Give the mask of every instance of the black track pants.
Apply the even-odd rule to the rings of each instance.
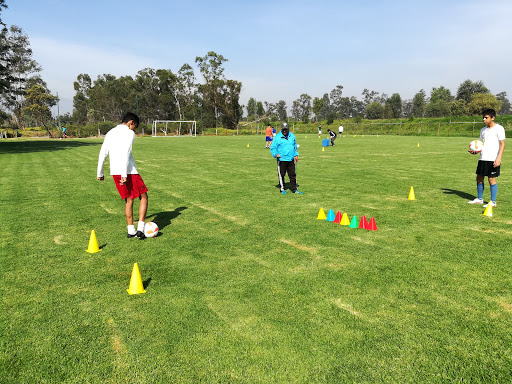
[[[290,187],[292,192],[295,192],[297,189],[295,163],[294,161],[285,161],[277,160],[278,169],[278,173],[280,188],[281,191],[285,190],[284,186],[285,184],[285,176],[287,173],[290,181]]]

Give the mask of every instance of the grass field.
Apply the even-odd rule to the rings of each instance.
[[[123,207],[111,178],[102,183],[94,177],[101,140],[0,141],[1,179],[0,210],[1,300],[0,323],[0,383],[445,383],[449,382],[506,383],[512,378],[512,154],[505,150],[494,217],[482,216],[483,208],[466,204],[476,193],[474,174],[477,158],[466,153],[469,138],[349,136],[337,140],[337,146],[323,149],[317,135],[299,135],[298,181],[303,195],[279,195],[275,161],[264,147],[264,137],[137,138],[133,149],[137,165],[150,191],[148,219],[159,223],[161,236],[143,241],[127,239]],[[379,230],[370,232],[316,219],[320,208],[375,219]],[[138,263],[147,293],[130,296],[127,291],[134,262]],[[86,254],[91,229],[95,231],[102,252]],[[415,189],[416,201],[407,200],[411,186]]]

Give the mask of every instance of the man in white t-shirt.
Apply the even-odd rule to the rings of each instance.
[[[344,129],[342,125],[340,124],[339,128],[338,129],[339,137],[340,135],[340,138],[343,133]]]
[[[478,197],[468,203],[471,204],[483,204],[484,179],[487,175],[490,187],[491,197],[489,203],[492,207],[496,207],[497,185],[496,179],[500,174],[500,167],[503,153],[505,146],[505,132],[504,127],[495,122],[496,112],[492,109],[487,109],[483,111],[483,120],[486,125],[480,132],[480,139],[484,144],[483,150],[480,152],[480,156],[477,167],[476,172],[477,191]],[[488,207],[487,204],[483,206]]]
[[[135,238],[144,239],[145,216],[147,212],[148,202],[147,188],[137,170],[132,153],[132,147],[135,137],[134,129],[138,127],[139,123],[139,119],[137,115],[129,112],[122,117],[122,123],[110,130],[106,135],[98,158],[97,175],[97,179],[103,181],[104,177],[103,167],[107,156],[110,158],[110,173],[113,177],[117,189],[121,198],[125,200],[125,215],[127,220],[128,238]],[[133,203],[136,198],[140,198],[139,213],[139,218],[137,230],[135,230],[133,218]]]

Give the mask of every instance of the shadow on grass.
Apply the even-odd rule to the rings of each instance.
[[[92,142],[73,140],[39,139],[37,140],[10,141],[0,142],[0,153],[25,153],[40,152],[64,150],[69,149],[73,149],[78,147],[94,145],[101,145],[101,142]]]
[[[143,282],[143,287],[145,291],[151,282],[152,278],[149,278],[144,281]]]
[[[171,221],[180,215],[182,214],[180,213],[189,207],[179,207],[172,211],[162,212],[160,212],[150,216],[155,217],[151,220],[153,221],[158,225],[159,229],[160,230],[161,230],[167,226],[170,225]]]
[[[443,188],[441,188],[441,191],[446,194],[451,194],[456,195],[464,199],[468,200],[472,200],[477,197],[475,195],[460,191],[451,189]]]

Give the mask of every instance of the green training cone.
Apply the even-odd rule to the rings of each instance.
[[[357,218],[356,215],[354,215],[349,226],[351,228],[358,228]]]

